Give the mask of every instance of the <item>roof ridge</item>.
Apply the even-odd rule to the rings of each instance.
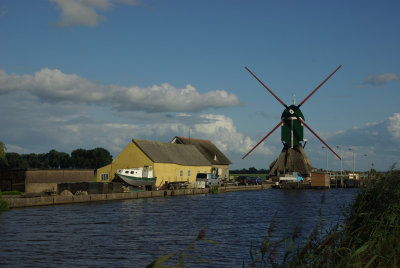
[[[202,141],[208,142],[212,143],[211,140],[200,139],[196,138],[188,138],[179,136],[175,136],[181,139],[193,140]]]

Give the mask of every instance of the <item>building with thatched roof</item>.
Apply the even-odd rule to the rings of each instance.
[[[233,163],[209,140],[195,139],[176,136],[171,142],[177,144],[194,145],[212,165],[212,173],[216,174],[219,178],[224,179],[229,179],[229,165]]]
[[[293,149],[288,146],[284,146],[278,158],[270,164],[270,176],[279,176],[283,174],[289,173],[298,172],[305,178],[310,176],[313,168],[312,165],[304,151],[303,147],[297,144]]]
[[[182,181],[195,182],[197,173],[203,172],[210,173],[212,168],[212,164],[198,149],[195,145],[188,145],[172,143],[167,143],[155,141],[133,139],[125,148],[112,162],[112,163],[97,170],[97,180],[105,182],[112,181],[115,177],[115,172],[119,169],[137,168],[147,166],[153,166],[153,176],[156,177],[156,188],[166,183]]]

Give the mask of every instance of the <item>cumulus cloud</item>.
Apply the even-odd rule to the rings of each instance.
[[[229,152],[245,154],[257,143],[249,137],[244,135],[237,130],[232,119],[226,116],[222,115],[209,114],[205,114],[200,116],[204,121],[200,123],[194,124],[194,133],[201,137],[206,137],[214,142],[216,146],[225,152]],[[267,147],[263,145],[260,145],[255,152],[257,154],[272,155],[271,150]]]
[[[160,112],[196,112],[212,108],[218,108],[238,105],[239,101],[237,96],[222,90],[215,90],[204,93],[199,93],[196,88],[189,84],[182,88],[177,88],[167,83],[144,88],[136,86],[125,87],[114,85],[104,85],[90,81],[73,74],[65,74],[59,70],[45,68],[32,75],[26,75],[8,74],[0,69],[0,94],[8,94],[19,91],[24,91],[36,96],[45,101],[54,102],[67,102],[82,103],[96,105],[107,105],[118,111],[145,111],[149,113]]]
[[[384,74],[378,74],[380,75],[373,74],[369,74],[365,79],[362,84],[369,85],[376,87],[382,86],[390,82],[396,81],[400,81],[400,76],[396,73],[386,73]]]
[[[352,153],[355,152],[356,162],[356,169],[361,168],[365,170],[368,168],[369,161],[372,161],[379,170],[386,170],[392,163],[397,162],[400,156],[400,113],[394,113],[394,114],[379,122],[366,123],[365,126],[359,127],[355,127],[332,134],[326,141],[329,144],[334,148],[339,144],[341,151],[337,153],[342,153],[345,159],[347,167],[344,168],[351,170],[353,164],[352,162],[353,158]],[[321,151],[319,143],[311,149],[316,152]],[[320,159],[317,159],[316,162],[321,162],[320,167],[324,166]],[[338,167],[338,163],[335,159],[336,167]],[[348,151],[349,147],[354,151]]]
[[[388,124],[387,128],[389,132],[392,135],[393,139],[398,140],[400,137],[400,114],[398,113],[396,113],[394,114],[388,118]]]
[[[115,1],[107,0],[49,0],[56,5],[56,8],[61,10],[61,15],[57,25],[61,27],[82,26],[88,26],[92,27],[96,25],[100,22],[106,20],[106,18],[98,13],[100,11],[104,12],[108,10],[113,6],[113,2],[116,4],[135,5],[139,5],[139,0],[113,0]]]

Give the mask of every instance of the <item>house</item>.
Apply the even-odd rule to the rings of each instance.
[[[153,176],[156,177],[156,188],[167,183],[184,181],[191,182],[195,182],[197,173],[210,173],[212,168],[210,161],[200,152],[196,146],[192,145],[188,145],[135,139],[132,140],[112,162],[112,163],[97,170],[97,181],[108,182],[115,178],[115,174],[118,169],[137,168],[147,166],[153,166]]]
[[[187,138],[177,136],[170,142],[176,144],[194,145],[211,164],[211,172],[215,174],[222,179],[229,179],[229,165],[233,163],[209,140],[203,140],[199,139]]]

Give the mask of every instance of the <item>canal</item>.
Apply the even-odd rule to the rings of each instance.
[[[251,247],[257,248],[267,234],[270,224],[274,217],[277,224],[273,239],[278,239],[296,226],[300,232],[299,243],[306,240],[316,224],[323,222],[326,228],[343,220],[344,207],[352,203],[359,189],[301,190],[272,190],[233,192],[229,193],[127,200],[27,208],[10,210],[0,214],[0,267],[144,267],[158,257],[174,253],[188,253],[192,256],[200,257],[212,262],[197,267],[242,267],[243,262],[250,263],[249,251]],[[194,244],[196,251],[187,250],[193,243],[201,229],[206,229],[205,239],[215,241],[198,241]]]

